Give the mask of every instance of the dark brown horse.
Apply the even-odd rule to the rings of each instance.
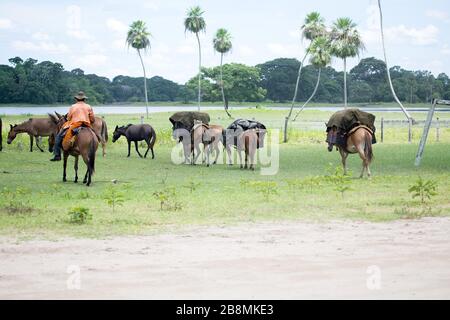
[[[127,126],[123,126],[119,127],[117,125],[113,134],[113,143],[118,140],[121,136],[125,136],[127,140],[128,144],[128,157],[130,157],[131,146],[131,142],[134,142],[136,151],[141,158],[143,157],[139,151],[138,146],[138,141],[145,141],[147,144],[147,149],[145,153],[144,158],[146,158],[149,151],[150,150],[152,154],[152,159],[156,158],[155,157],[154,152],[154,145],[156,141],[156,134],[154,128],[147,124],[136,125],[128,124]]]
[[[78,133],[72,146],[69,150],[63,150],[63,181],[67,182],[66,175],[67,162],[69,155],[75,157],[75,165],[74,163],[75,177],[74,182],[78,183],[78,164],[79,156],[81,155],[87,167],[87,170],[83,182],[86,186],[90,186],[95,169],[95,157],[99,142],[97,135],[90,127],[81,127],[77,129]],[[56,135],[67,120],[64,116],[56,122],[56,129],[54,133]]]
[[[224,129],[222,126],[218,125],[196,124],[198,125],[195,125],[191,134],[192,141],[191,142],[191,151],[193,158],[192,164],[195,164],[197,160],[201,153],[200,144],[203,144],[204,148],[205,158],[202,163],[206,162],[208,167],[210,166],[210,155],[215,150],[216,156],[213,164],[216,164],[220,153],[219,144],[222,139],[222,134]],[[195,151],[197,152],[195,157]]]
[[[373,133],[370,129],[364,126],[360,126],[351,130],[347,136],[346,144],[343,146],[336,143],[338,135],[340,134],[336,127],[331,128],[328,132],[327,139],[328,145],[328,149],[330,152],[333,150],[333,146],[336,146],[339,151],[341,155],[343,168],[344,168],[344,174],[347,174],[346,160],[349,154],[354,154],[358,153],[363,162],[362,172],[361,173],[360,178],[363,178],[364,174],[364,171],[366,171],[369,178],[371,177],[370,165],[373,158],[372,141],[372,137]]]
[[[102,145],[102,156],[104,157],[106,154],[106,147],[108,140],[108,134],[106,121],[103,118],[99,117],[95,117],[95,122],[92,124],[92,128],[97,135]],[[54,146],[54,137],[50,137],[49,140],[49,144],[53,142],[52,146],[53,144]],[[55,113],[58,120],[64,115],[62,115],[56,112]],[[53,117],[53,115],[49,114],[50,117]]]
[[[33,138],[37,139],[36,140],[36,145],[41,152],[45,151],[39,146],[38,142],[41,137],[47,137],[51,136],[54,132],[56,127],[55,123],[48,118],[30,118],[30,119],[20,124],[16,125],[10,125],[10,130],[8,136],[7,143],[11,144],[14,139],[16,138],[17,134],[26,133],[30,136],[30,152],[34,151],[33,150]],[[49,152],[52,152],[53,146],[49,141]]]

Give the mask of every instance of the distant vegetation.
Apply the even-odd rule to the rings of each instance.
[[[83,89],[90,98],[92,104],[135,102],[144,102],[144,95],[143,77],[137,78],[120,75],[111,80],[94,74],[86,74],[82,69],[65,70],[61,64],[47,61],[39,62],[31,58],[24,60],[17,57],[9,59],[10,65],[0,65],[0,103],[27,103],[36,104],[71,103],[73,93]],[[267,101],[284,102],[290,101],[293,95],[300,62],[296,59],[280,58],[255,66],[232,63],[223,65],[223,85],[228,101],[251,102]],[[409,71],[395,65],[390,69],[394,87],[400,100],[413,103],[428,102],[433,98],[450,99],[450,79],[444,72],[435,77],[428,71]],[[374,58],[364,58],[350,71],[348,78],[349,102],[391,102],[393,98],[389,86],[384,62]],[[148,96],[149,101],[174,102],[188,102],[197,100],[198,76],[193,77],[184,86],[161,77],[155,76],[147,80]],[[343,103],[343,75],[330,66],[322,69],[321,80],[313,102]],[[217,102],[222,100],[220,76],[220,67],[202,68],[202,101]],[[309,64],[303,70],[296,101],[305,101],[311,96],[317,82],[317,68]]]

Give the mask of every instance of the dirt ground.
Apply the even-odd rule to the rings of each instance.
[[[172,299],[307,299],[324,298],[389,299],[450,298],[450,218],[426,218],[413,221],[405,220],[387,223],[345,222],[314,223],[294,222],[246,224],[237,226],[192,228],[177,232],[150,236],[119,237],[105,240],[79,239],[67,239],[56,241],[34,241],[17,242],[10,238],[0,238],[0,299],[91,299],[95,298]]]

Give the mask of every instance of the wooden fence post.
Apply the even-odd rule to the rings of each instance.
[[[440,140],[440,125],[439,118],[437,118],[436,127],[436,142],[439,142]]]
[[[384,141],[384,117],[382,117],[381,120],[381,143],[385,142]]]
[[[141,124],[144,124],[144,116],[141,116]]]
[[[411,143],[412,141],[412,120],[410,117],[408,120],[408,142]]]

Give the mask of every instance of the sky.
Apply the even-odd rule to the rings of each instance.
[[[151,34],[151,48],[144,57],[148,77],[158,75],[182,84],[197,73],[198,64],[196,36],[185,32],[183,22],[188,8],[198,4],[203,10],[207,26],[206,33],[201,34],[203,65],[208,67],[220,64],[220,55],[213,51],[212,40],[217,29],[222,27],[229,30],[233,38],[233,50],[225,58],[225,62],[235,62],[255,65],[272,59],[281,57],[301,59],[308,43],[300,39],[300,28],[307,13],[314,11],[319,11],[329,25],[339,17],[349,17],[358,24],[366,49],[359,58],[349,59],[349,68],[357,64],[360,59],[367,57],[383,58],[380,38],[377,0],[276,0],[222,0],[139,0],[59,1],[1,0],[0,5],[0,64],[8,64],[8,59],[17,56],[62,63],[67,71],[80,67],[87,73],[95,73],[112,79],[116,75],[142,76],[142,70],[136,51],[125,46],[127,28],[132,22],[139,19],[145,21]],[[409,70],[428,70],[437,76],[441,72],[450,73],[450,0],[382,0],[383,14],[389,66],[398,65]],[[342,70],[343,62],[335,58],[331,65],[338,70]]]

